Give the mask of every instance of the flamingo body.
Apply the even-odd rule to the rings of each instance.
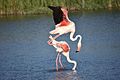
[[[66,21],[67,20],[63,20],[60,24],[59,26],[61,27],[65,27],[69,25],[70,22]]]
[[[66,42],[59,42],[61,43],[57,43],[56,45],[61,48],[62,48],[63,53],[64,52],[66,52],[70,51],[70,48]]]
[[[54,30],[50,31],[50,34],[57,34],[62,35],[69,32],[75,32],[75,25],[72,21],[71,23],[68,23],[70,24],[66,26],[56,27]]]
[[[61,60],[61,55],[59,54],[62,54],[66,57],[68,62],[74,64],[74,65],[72,69],[72,70],[76,71],[75,70],[77,66],[77,62],[73,60],[71,60],[69,56],[70,48],[67,42],[63,41],[56,41],[52,36],[48,37],[51,39],[48,41],[48,44],[56,48],[56,52],[58,52],[56,60],[56,69],[58,72],[58,60],[59,58],[59,62],[62,68],[63,66]]]

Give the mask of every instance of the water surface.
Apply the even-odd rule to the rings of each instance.
[[[120,11],[113,10],[115,11],[107,11],[85,12],[81,12],[71,13],[70,15],[70,19],[76,23],[76,31],[75,35],[80,34],[81,34],[83,38],[82,43],[82,47],[80,53],[75,53],[77,42],[72,42],[69,38],[69,34],[62,35],[62,36],[57,39],[58,41],[63,40],[67,41],[71,48],[71,52],[70,53],[71,59],[76,60],[78,64],[77,69],[77,73],[72,72],[71,69],[73,65],[67,62],[65,57],[63,55],[62,57],[62,61],[64,65],[65,69],[58,72],[56,72],[55,67],[55,60],[57,53],[56,53],[54,48],[53,47],[48,45],[47,42],[49,34],[49,31],[54,29],[54,24],[52,19],[52,15],[29,16],[9,17],[0,17],[0,80],[119,80],[120,78]]]

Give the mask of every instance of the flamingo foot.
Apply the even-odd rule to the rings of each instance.
[[[76,73],[78,71],[74,70],[72,71]]]
[[[64,67],[62,65],[60,69],[64,69]]]
[[[56,71],[58,71],[58,67],[56,67]]]
[[[72,68],[73,71],[75,71],[75,68]]]

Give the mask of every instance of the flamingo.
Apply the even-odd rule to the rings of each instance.
[[[48,6],[48,8],[50,8],[53,12],[53,17],[55,24],[55,29],[49,32],[51,34],[58,34],[53,38],[55,39],[62,35],[70,32],[70,40],[75,41],[79,38],[78,45],[77,43],[77,48],[76,52],[79,52],[81,47],[81,43],[82,37],[81,35],[77,35],[74,39],[75,27],[75,23],[68,18],[68,12],[66,8],[60,6],[54,7],[56,6]]]
[[[57,41],[50,35],[49,37],[50,41],[49,39],[48,44],[54,47],[55,49],[56,47],[56,52],[58,52],[56,59],[56,69],[58,72],[58,58],[59,60],[60,65],[63,69],[63,65],[61,61],[61,54],[62,54],[66,57],[68,62],[74,64],[73,68],[71,69],[75,71],[76,71],[77,63],[76,61],[70,59],[69,52],[70,52],[70,48],[67,42],[63,41]]]

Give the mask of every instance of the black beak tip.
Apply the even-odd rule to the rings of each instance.
[[[76,51],[77,54],[79,51]]]

